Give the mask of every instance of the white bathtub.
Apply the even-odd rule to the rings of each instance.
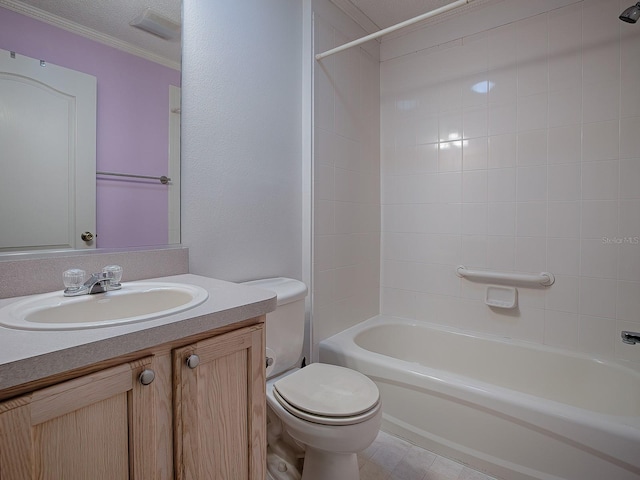
[[[320,343],[320,361],[353,368],[369,376],[379,387],[383,403],[383,429],[439,454],[455,459],[497,477],[507,479],[625,480],[640,479],[640,371],[627,367],[524,342],[475,335],[426,323],[379,315]]]

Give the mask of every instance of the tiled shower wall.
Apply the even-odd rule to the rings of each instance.
[[[313,283],[313,337],[314,347],[323,339],[379,313],[380,255],[379,70],[378,50],[375,45],[371,51],[353,49],[315,63],[314,72],[315,93],[314,98],[314,219],[313,238],[314,246]],[[365,34],[359,28],[327,0],[313,0],[315,53],[319,53]]]
[[[454,40],[425,45],[409,36],[402,39],[404,51],[387,57],[381,64],[382,168],[382,258],[381,295],[383,312],[605,356],[640,361],[640,348],[622,344],[620,330],[640,331],[640,25],[623,24],[617,17],[632,2],[615,0],[586,0]],[[454,270],[461,263],[471,268],[532,273],[551,271],[557,282],[549,288],[520,288],[518,310],[492,310],[484,304],[485,286],[458,278]]]

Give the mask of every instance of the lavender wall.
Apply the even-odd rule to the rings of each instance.
[[[180,72],[2,8],[0,8],[0,48],[86,73],[97,77],[97,170],[131,173],[145,175],[166,175],[168,166],[168,119],[169,85],[180,86]],[[104,248],[152,245],[168,244],[168,190],[166,186],[153,182],[124,180],[113,177],[99,177],[97,181],[97,247]]]

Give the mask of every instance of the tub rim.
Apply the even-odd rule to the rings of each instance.
[[[355,343],[355,336],[359,333],[381,325],[395,325],[400,324],[430,328],[450,333],[458,334],[545,351],[601,363],[624,370],[639,379],[640,373],[624,364],[598,358],[578,352],[566,351],[558,348],[515,339],[465,330],[424,321],[386,315],[377,315],[321,341],[319,347],[321,358],[323,349],[336,354],[348,348],[354,361],[360,365],[366,355],[368,367],[360,371],[374,378],[400,381],[415,387],[444,396],[454,401],[464,399],[493,414],[527,424],[536,429],[545,431],[570,443],[588,448],[595,454],[604,455],[610,461],[624,464],[640,472],[640,458],[631,446],[640,444],[640,416],[611,415],[594,411],[473,379],[469,377],[399,359],[368,350]],[[400,364],[418,367],[405,370],[392,369],[389,358],[393,366]],[[417,381],[423,377],[431,381],[427,387]]]

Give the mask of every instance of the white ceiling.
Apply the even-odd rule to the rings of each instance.
[[[344,3],[350,3],[372,21],[379,29],[383,29],[451,3],[454,0],[394,0],[390,1],[380,0],[336,0],[336,4],[340,7]]]
[[[348,15],[366,31],[370,33],[392,26],[452,3],[455,0],[330,0]],[[425,24],[439,21],[451,15],[458,14],[462,11],[480,6],[492,0],[470,0],[468,4],[459,7],[417,24],[418,27]]]
[[[92,30],[127,43],[166,60],[170,63],[180,65],[181,51],[180,39],[167,41],[129,25],[129,23],[149,7],[155,12],[176,22],[181,24],[181,0],[0,0],[0,5],[24,13],[35,13],[39,10],[56,16]],[[21,11],[21,4],[27,6],[27,11]],[[35,7],[35,11],[28,7]],[[42,19],[49,19],[47,15]]]
[[[70,21],[81,26],[127,43],[178,66],[181,58],[181,48],[179,40],[167,41],[133,27],[128,24],[150,6],[153,11],[181,24],[181,0],[4,0],[0,0],[0,5],[20,10],[20,5],[26,5]],[[363,27],[367,32],[371,33],[425,13],[452,2],[454,0],[330,0]],[[484,3],[488,0],[474,0],[467,8]]]

